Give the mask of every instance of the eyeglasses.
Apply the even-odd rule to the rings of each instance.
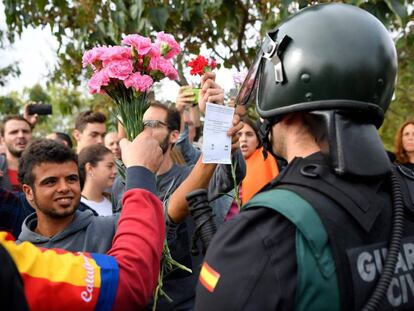
[[[155,128],[159,128],[163,126],[168,128],[169,129],[168,125],[164,122],[159,120],[145,120],[147,121],[143,121],[143,125],[145,129],[145,127]]]

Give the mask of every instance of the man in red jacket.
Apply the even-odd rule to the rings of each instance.
[[[70,309],[83,310],[136,310],[144,307],[154,288],[158,277],[160,258],[165,234],[162,204],[154,193],[156,188],[154,174],[158,169],[163,157],[159,144],[152,136],[151,129],[146,129],[131,143],[124,139],[121,143],[123,161],[127,168],[126,191],[123,197],[123,209],[112,247],[106,255],[86,253],[73,253],[56,249],[40,249],[27,242],[17,245],[6,232],[0,232],[0,261],[2,265],[0,272],[0,290],[1,296],[0,309],[27,310],[66,310]]]

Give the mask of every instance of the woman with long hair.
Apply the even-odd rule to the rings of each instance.
[[[413,170],[414,168],[414,120],[411,120],[404,123],[400,128],[397,133],[395,141],[395,151],[396,161],[401,164]]]
[[[92,145],[94,146],[85,147],[80,153],[78,158],[81,184],[83,184],[81,202],[85,204],[102,216],[112,215],[113,213],[112,203],[107,197],[106,189],[111,188],[116,176],[116,168],[114,155],[110,150],[102,145]]]
[[[242,129],[238,132],[240,148],[246,163],[246,174],[241,184],[238,195],[243,205],[253,197],[261,188],[278,175],[279,171],[277,165],[276,159],[269,153],[266,159],[264,158],[262,145],[259,136],[258,125],[247,116],[241,119],[244,125]],[[240,212],[239,211],[236,202],[233,202],[224,220],[228,220]]]

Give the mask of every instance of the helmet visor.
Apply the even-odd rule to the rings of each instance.
[[[271,60],[275,55],[277,51],[278,47],[278,42],[274,41],[272,37],[276,37],[278,30],[271,32],[267,33],[252,65],[250,66],[249,71],[237,96],[236,103],[238,105],[245,105],[252,99],[251,96],[256,94],[257,87],[259,83],[260,77],[258,77],[261,70],[262,59],[265,58]]]
[[[251,98],[252,94],[254,94],[254,88],[255,90],[258,83],[257,82],[257,77],[259,70],[262,57],[263,54],[261,49],[260,48],[253,63],[250,67],[245,79],[241,87],[236,99],[236,105],[246,105],[249,101]]]

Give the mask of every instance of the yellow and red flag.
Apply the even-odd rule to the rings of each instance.
[[[199,278],[199,280],[201,283],[209,292],[213,292],[220,278],[220,274],[208,265],[207,262],[204,262],[203,266],[202,266]]]

